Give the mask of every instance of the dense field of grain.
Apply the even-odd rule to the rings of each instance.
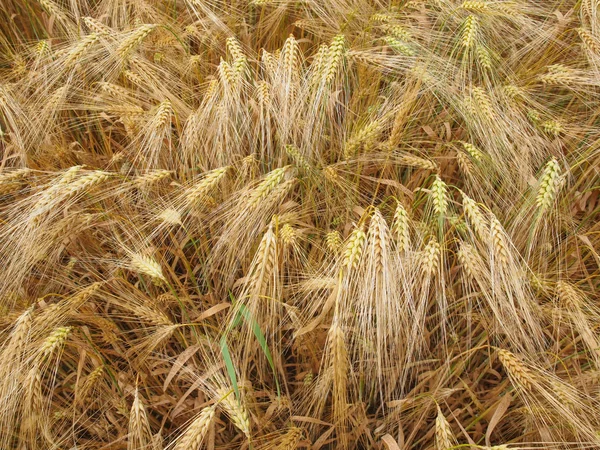
[[[389,450],[514,449],[599,449],[600,438],[600,2],[593,0],[0,0],[0,449],[30,450],[369,449]]]

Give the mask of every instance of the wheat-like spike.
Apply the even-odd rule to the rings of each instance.
[[[319,79],[323,76],[327,59],[327,55],[329,51],[329,48],[327,44],[321,44],[312,61],[311,67],[316,75]]]
[[[5,355],[6,361],[11,361],[12,357],[21,358],[23,350],[30,332],[32,321],[33,306],[25,310],[17,319],[12,332],[11,333],[8,345],[5,351],[0,354]]]
[[[101,171],[94,171],[89,173],[70,183],[63,188],[63,195],[66,197],[71,197],[89,189],[90,188],[107,180],[111,175],[110,173]]]
[[[194,204],[200,201],[205,201],[208,196],[214,187],[216,187],[226,174],[230,167],[226,166],[207,172],[203,178],[194,186],[188,189],[186,195],[187,202],[190,204]]]
[[[65,66],[69,67],[80,59],[84,53],[98,41],[100,37],[100,33],[91,33],[83,38],[75,47],[66,54],[65,62]]]
[[[540,211],[541,212],[545,210],[553,203],[561,184],[560,167],[556,159],[553,159],[548,162],[545,167],[540,180],[538,191],[536,198],[536,203]]]
[[[324,69],[325,82],[328,84],[332,82],[335,78],[338,72],[339,66],[342,60],[345,50],[345,36],[340,34],[334,37],[330,46],[329,49]]]
[[[404,155],[400,157],[400,162],[406,165],[423,169],[432,171],[436,171],[438,167],[434,162],[429,160],[412,155]]]
[[[140,450],[147,449],[150,442],[152,434],[150,429],[146,409],[141,400],[137,389],[136,387],[134,398],[130,412],[129,421],[128,450]]]
[[[469,176],[472,172],[473,168],[473,164],[472,163],[466,155],[462,152],[457,151],[456,153],[456,157],[460,170],[465,174]]]
[[[472,12],[481,12],[487,9],[488,5],[486,2],[482,1],[465,1],[461,4],[461,8]]]
[[[399,25],[389,25],[385,24],[387,25],[382,25],[381,29],[385,31],[391,36],[402,41],[408,41],[411,36],[407,29]]]
[[[431,236],[425,248],[420,256],[420,265],[422,269],[426,276],[430,276],[436,271],[439,266],[440,261],[441,247],[439,243]]]
[[[66,327],[59,327],[53,330],[51,334],[45,339],[40,348],[40,353],[45,357],[52,355],[55,351],[62,347],[71,332],[72,328],[70,325]]]
[[[327,233],[325,237],[326,246],[330,252],[335,253],[339,252],[341,248],[342,244],[342,240],[339,232],[334,230]]]
[[[239,429],[249,440],[251,429],[248,414],[244,406],[231,393],[224,390],[220,390],[216,392],[222,398],[219,404],[221,405],[235,427]]]
[[[221,59],[218,68],[219,77],[222,83],[228,86],[236,86],[236,77],[233,69],[230,64],[225,61],[226,60]]]
[[[102,91],[113,97],[120,99],[122,98],[126,98],[131,95],[129,90],[120,86],[111,83],[105,82],[99,82],[98,85]],[[145,111],[141,107],[133,105],[112,105],[108,109],[112,111],[116,111],[133,108],[133,110],[140,111],[141,114]]]
[[[574,286],[567,282],[563,280],[559,280],[556,284],[556,292],[558,296],[565,306],[571,309],[581,308],[582,300],[581,296]]]
[[[473,87],[472,91],[477,105],[479,109],[488,119],[492,120],[494,116],[492,107],[490,99],[487,93],[480,87]]]
[[[150,171],[145,174],[135,177],[132,181],[133,185],[137,188],[142,188],[158,182],[171,176],[172,172],[168,170],[159,169],[159,170]]]
[[[492,62],[489,51],[481,45],[477,45],[476,53],[477,59],[482,68],[487,69],[485,70],[491,71],[492,69]]]
[[[238,78],[242,77],[247,70],[247,66],[248,64],[246,56],[242,56],[236,59],[235,58],[232,68],[234,75]]]
[[[58,7],[53,1],[49,0],[37,0],[40,4],[46,11],[52,15],[59,17],[63,16]]]
[[[346,159],[353,157],[361,146],[363,146],[367,148],[372,145],[381,131],[382,125],[379,120],[372,121],[362,128],[346,142],[344,150],[344,155]]]
[[[273,54],[269,52],[264,49],[262,49],[261,56],[261,62],[264,67],[265,68],[267,73],[273,73],[276,71],[277,63],[276,59]]]
[[[21,186],[21,179],[24,178],[32,172],[28,167],[23,169],[19,169],[13,170],[8,172],[0,173],[0,195],[9,193],[13,191],[18,190]]]
[[[385,23],[390,22],[395,19],[392,15],[384,13],[376,13],[371,16],[369,20],[375,22],[381,22]]]
[[[446,214],[448,206],[447,191],[447,186],[437,175],[431,187],[431,194],[433,205],[434,211],[438,216],[442,216]]]
[[[507,266],[509,261],[509,255],[505,238],[505,233],[504,229],[497,218],[491,213],[490,224],[490,235],[495,253],[498,262],[504,266]]]
[[[144,321],[152,324],[159,327],[169,327],[173,325],[172,321],[162,312],[153,307],[144,305],[135,305],[132,309],[133,313],[138,317]]]
[[[36,55],[40,57],[50,55],[51,51],[50,41],[46,39],[41,39],[43,40],[40,40],[36,43],[34,52],[35,54]]]
[[[400,252],[403,252],[408,250],[410,246],[410,234],[408,214],[406,210],[403,205],[398,202],[394,215],[392,227],[394,233],[396,237],[397,243],[397,247]]]
[[[559,121],[555,120],[547,120],[542,123],[541,126],[544,132],[550,135],[555,137],[559,135],[564,131],[564,127],[563,126]]]
[[[257,265],[253,268],[254,272],[252,276],[251,282],[255,292],[261,293],[265,291],[276,263],[276,257],[277,245],[274,232],[273,231],[273,221],[263,236],[256,252],[255,260],[257,261]]]
[[[132,51],[138,46],[142,43],[142,41],[158,26],[155,24],[143,24],[130,34],[120,45],[117,49],[117,53],[121,59],[127,58]]]
[[[384,272],[383,256],[389,244],[389,231],[385,220],[379,209],[376,208],[372,216],[368,232],[368,237],[373,243],[374,254],[373,255],[374,260],[373,263],[378,272]]]
[[[461,141],[461,143],[466,152],[474,159],[478,161],[481,161],[482,157],[482,152],[475,146],[474,145],[467,142]]]
[[[468,49],[472,47],[476,39],[478,33],[479,27],[479,22],[476,16],[471,14],[465,20],[463,24],[463,29],[462,33],[461,42],[464,47]]]
[[[539,79],[543,84],[551,84],[562,85],[567,86],[573,84],[577,79],[573,69],[560,64],[555,64],[548,67],[548,72],[545,74],[540,76]]]
[[[473,246],[465,242],[462,242],[459,249],[458,254],[458,260],[464,271],[464,272],[468,279],[474,279],[477,272],[477,266],[475,263],[479,258]]]
[[[526,114],[528,119],[534,124],[540,123],[541,117],[539,113],[539,112],[533,109],[529,109]]]
[[[275,450],[296,450],[299,442],[302,436],[302,429],[297,427],[292,426],[286,433],[282,436],[280,441]]]
[[[447,420],[443,414],[439,406],[437,408],[437,415],[435,423],[436,450],[449,450],[455,445],[456,439]]]
[[[286,166],[272,170],[267,174],[263,180],[249,195],[249,206],[254,207],[262,200],[272,193],[283,180],[290,167],[291,166]]]
[[[526,390],[530,391],[532,388],[536,380],[535,375],[530,369],[523,364],[519,358],[508,350],[500,349],[497,354],[499,359],[511,378],[515,382]]]
[[[296,146],[290,144],[285,146],[285,150],[288,155],[295,161],[297,167],[301,169],[305,172],[307,172],[310,170],[310,166],[300,151]]]
[[[131,258],[131,265],[133,269],[139,272],[148,276],[154,280],[165,282],[167,281],[163,274],[161,266],[152,258],[144,255],[135,253]]]
[[[75,310],[82,306],[82,305],[98,292],[102,286],[103,282],[95,282],[84,288],[68,299],[69,307],[70,309]],[[88,220],[92,220],[89,217]]]
[[[88,16],[82,18],[83,21],[88,28],[93,32],[97,33],[101,35],[108,35],[112,32],[111,28],[105,25],[96,19]]]
[[[178,440],[174,450],[185,450],[192,449],[194,450],[199,448],[207,433],[215,414],[215,409],[214,405],[209,407],[205,407],[188,427]]]
[[[21,433],[29,434],[31,436],[36,436],[38,427],[43,426],[39,420],[39,416],[44,410],[44,398],[42,390],[42,380],[39,367],[40,366],[36,365],[29,370],[24,381],[24,387],[25,397],[22,405],[23,419],[20,425],[21,429]]]
[[[600,46],[593,35],[587,30],[583,28],[577,28],[577,33],[587,49],[592,52],[596,54],[600,54]]]
[[[519,98],[523,98],[524,94],[523,90],[517,86],[513,84],[508,84],[501,87],[503,91],[508,97],[514,101],[515,101]]]
[[[295,229],[288,223],[285,223],[281,228],[279,233],[284,246],[290,247],[294,246],[298,239],[298,235]]]
[[[347,393],[347,380],[349,368],[349,361],[345,335],[344,331],[335,320],[331,325],[328,334],[328,346],[330,350],[331,360],[331,366],[333,378],[333,402],[334,416],[338,422],[342,421],[346,409]]]
[[[90,373],[86,378],[78,394],[77,402],[80,404],[84,402],[88,399],[92,392],[97,382],[100,380],[104,373],[104,366],[99,366]]]
[[[157,217],[163,222],[170,225],[182,225],[182,220],[181,213],[173,208],[165,208]]]
[[[343,266],[349,271],[357,267],[361,257],[363,250],[364,244],[366,240],[366,234],[361,227],[354,229],[347,241],[344,252],[343,261]]]
[[[294,36],[290,35],[285,42],[281,53],[281,57],[284,69],[288,77],[291,77],[292,74],[298,71],[299,61],[299,48],[298,43]]]
[[[144,85],[144,82],[141,77],[134,72],[130,70],[125,70],[124,69],[123,74],[131,83],[140,87]]]
[[[226,47],[229,52],[234,60],[241,58],[245,58],[245,56],[240,44],[239,44],[238,40],[234,37],[229,37],[226,41]]]
[[[259,103],[262,107],[266,107],[271,104],[270,85],[266,81],[262,80],[256,83],[256,88],[257,96]]]
[[[463,193],[463,208],[466,216],[478,235],[482,240],[486,240],[488,236],[488,225],[487,221],[485,217],[481,212],[478,206],[475,201],[470,198]]]
[[[388,46],[399,53],[405,56],[414,56],[416,52],[412,47],[402,40],[394,36],[385,36],[383,39]]]
[[[155,129],[161,129],[170,123],[172,112],[172,103],[168,100],[164,100],[166,101],[161,102],[156,111],[153,121],[153,125]]]

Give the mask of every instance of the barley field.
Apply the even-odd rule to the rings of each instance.
[[[293,450],[459,450],[600,449],[600,1],[591,0],[1,0],[0,5],[0,450]]]

